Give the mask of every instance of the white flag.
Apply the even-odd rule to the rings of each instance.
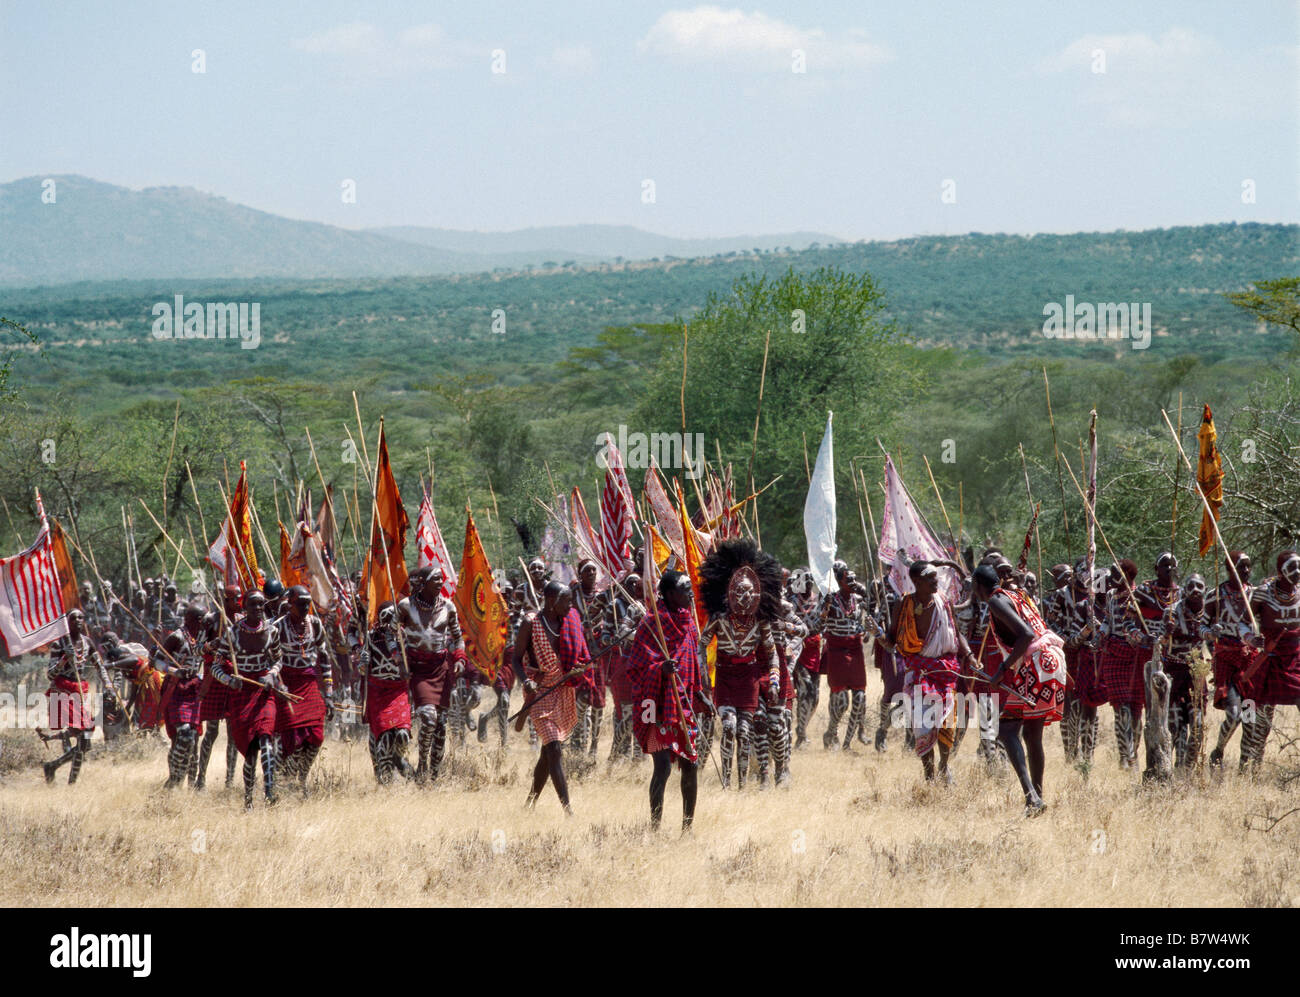
[[[442,570],[443,582],[440,593],[449,599],[454,595],[458,573],[457,569],[453,566],[438,525],[430,497],[426,489],[423,495],[417,520],[417,567],[424,567],[435,565]]]
[[[830,592],[834,590],[832,566],[836,556],[836,502],[833,470],[832,414],[828,410],[828,417],[804,507],[804,524],[810,571],[821,592]]]
[[[40,528],[34,543],[24,551],[10,558],[0,559],[0,636],[4,644],[0,650],[10,656],[31,652],[56,639],[68,634],[68,624],[49,529],[40,495],[37,490],[36,503]]]
[[[879,558],[891,564],[890,577],[899,594],[907,594],[916,590],[909,576],[909,563],[920,560],[949,560],[949,555],[924,525],[913,505],[891,458],[887,457],[885,466],[886,498],[879,548]],[[960,582],[957,573],[949,568],[939,568],[939,590],[951,605],[960,599]]]

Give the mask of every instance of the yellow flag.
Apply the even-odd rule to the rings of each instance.
[[[700,567],[703,559],[697,541],[697,534],[686,513],[686,504],[679,482],[674,482],[682,529],[685,558],[685,570],[690,578],[694,595],[694,607],[698,627],[702,632],[708,621],[708,612],[702,601]],[[709,674],[710,686],[714,684],[716,667],[716,636],[708,644],[706,654]]]
[[[1204,408],[1202,425],[1198,433],[1199,453],[1197,472],[1197,482],[1213,513],[1213,521],[1219,520],[1219,511],[1223,504],[1223,475],[1220,456],[1217,446],[1217,436],[1210,407],[1207,403]],[[1199,554],[1204,557],[1215,543],[1214,526],[1209,512],[1203,509],[1199,537]]]

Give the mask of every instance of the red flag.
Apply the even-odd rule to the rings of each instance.
[[[577,552],[580,558],[593,560],[598,568],[597,586],[603,584],[604,570],[603,565],[601,540],[594,530],[589,518],[579,489],[575,485],[571,494],[571,508],[575,537],[578,548]]]
[[[685,563],[685,551],[681,526],[678,514],[668,496],[660,478],[657,467],[652,456],[650,467],[647,471],[644,484],[644,491],[659,530],[665,542],[681,562]]]
[[[380,604],[389,600],[396,602],[409,591],[404,555],[404,548],[409,524],[392,471],[384,428],[381,421],[379,449],[375,471],[374,506],[370,547],[363,571],[362,586],[367,593],[369,615],[372,623],[377,620]]]
[[[609,439],[605,449],[606,474],[601,496],[601,544],[599,548],[604,566],[613,578],[621,578],[627,570],[631,552],[632,521],[634,517],[634,511],[631,491],[617,446]]]
[[[65,611],[74,608],[82,608],[74,568],[67,547],[65,535],[57,519],[51,516],[49,520],[55,564],[59,576]]]
[[[1209,506],[1209,512],[1203,509],[1199,537],[1198,553],[1203,557],[1211,550],[1215,541],[1214,523],[1218,521],[1223,501],[1223,484],[1224,476],[1217,444],[1217,434],[1209,404],[1205,404],[1202,425],[1198,433],[1199,451],[1197,470],[1197,483]]]
[[[50,531],[38,490],[36,500],[40,529],[35,541],[28,549],[12,557],[0,559],[0,633],[7,656],[15,656],[35,650],[68,633],[66,614]]]
[[[245,462],[241,461],[239,478],[230,499],[228,514],[218,537],[209,549],[208,560],[216,573],[228,585],[236,585],[245,593],[261,586],[265,578],[258,568],[252,540],[252,527]]]

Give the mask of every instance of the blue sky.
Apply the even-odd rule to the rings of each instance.
[[[917,3],[605,4],[555,2],[548,4],[313,3],[3,4],[0,10],[0,179],[75,172],[124,186],[187,185],[278,214],[348,226],[407,224],[487,230],[588,222],[628,224],[676,236],[712,236],[813,229],[852,239],[955,232],[1091,231],[1224,221],[1300,221],[1300,41],[1295,3]],[[342,180],[356,180],[356,204],[341,202]],[[193,49],[205,53],[206,73],[191,72]],[[940,200],[945,180],[955,181],[955,204]],[[491,71],[496,49],[505,52],[505,73]],[[654,203],[641,199],[646,179],[655,181]],[[1255,203],[1241,200],[1246,180],[1254,182]],[[794,73],[795,50],[804,52],[806,72]]]

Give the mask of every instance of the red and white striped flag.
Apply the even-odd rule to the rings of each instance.
[[[429,494],[425,489],[422,499],[417,520],[417,566],[424,567],[436,564],[442,570],[443,580],[441,594],[450,599],[455,593],[457,573],[453,568],[447,549],[443,540]]]
[[[47,521],[41,498],[37,490],[36,501],[40,530],[34,543],[26,550],[12,557],[0,559],[0,632],[7,656],[15,656],[32,651],[68,634],[68,624]]]
[[[601,556],[605,568],[613,578],[619,579],[626,573],[631,555],[632,522],[635,514],[631,490],[625,472],[620,452],[613,441],[608,440],[605,450],[606,475],[601,494]]]

